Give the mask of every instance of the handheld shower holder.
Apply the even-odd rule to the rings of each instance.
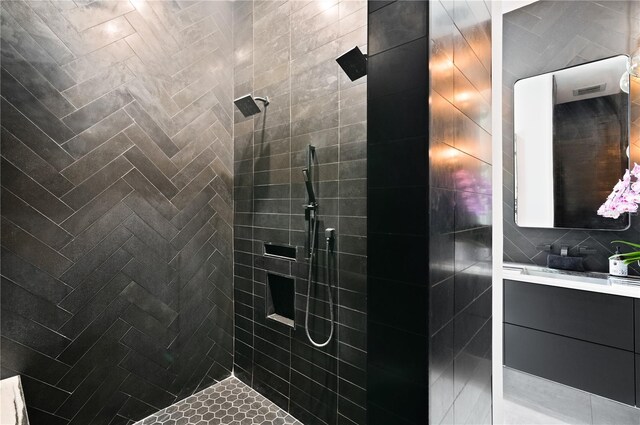
[[[309,204],[304,204],[303,206],[305,213],[305,221],[309,221],[311,218],[311,213],[314,212],[314,213],[317,211],[318,205],[317,203],[311,203]]]
[[[333,228],[326,228],[325,231],[325,237],[327,241],[331,242],[334,240],[335,236],[335,229]]]
[[[335,242],[336,235],[335,234],[336,232],[334,228],[326,228],[325,231],[325,237],[327,248],[327,250],[333,250],[333,249]]]

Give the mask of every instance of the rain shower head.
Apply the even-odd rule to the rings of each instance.
[[[343,70],[352,81],[359,79],[367,74],[367,55],[361,52],[358,46],[355,47],[339,56],[336,60]]]
[[[247,117],[260,113],[261,111],[256,101],[262,101],[266,107],[269,103],[268,98],[256,97],[255,98],[250,94],[241,97],[234,100],[234,102],[237,107],[244,116]]]

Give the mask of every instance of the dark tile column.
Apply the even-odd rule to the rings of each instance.
[[[450,2],[448,10],[439,2],[370,2],[369,29],[368,214],[368,250],[369,254],[368,285],[368,411],[370,424],[487,423],[491,420],[490,365],[491,267],[491,152],[490,121],[491,69],[490,16],[485,2]]]
[[[369,254],[368,281],[368,404],[369,424],[425,424],[428,420],[428,278],[428,236],[427,231],[428,217],[428,52],[427,41],[428,3],[424,1],[371,2],[369,11],[368,120],[368,250]]]

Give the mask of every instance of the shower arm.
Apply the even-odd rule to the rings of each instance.
[[[268,106],[270,102],[269,101],[268,97],[254,97],[254,100],[258,101],[262,101],[264,104],[264,106]]]

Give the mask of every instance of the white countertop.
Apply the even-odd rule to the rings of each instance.
[[[616,295],[636,298],[640,298],[640,278],[618,278],[602,273],[584,273],[584,281],[573,280],[580,278],[580,274],[572,271],[570,276],[562,274],[562,271],[551,271],[547,273],[544,271],[549,270],[542,267],[519,264],[505,263],[503,269],[503,279],[513,280],[544,285]],[[543,273],[546,276],[527,274],[526,269]]]

